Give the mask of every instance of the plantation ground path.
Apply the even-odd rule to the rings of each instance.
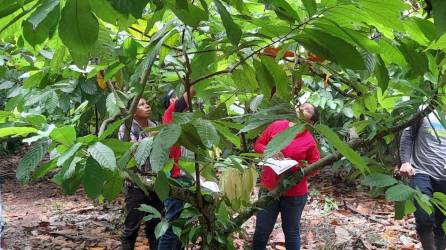
[[[84,196],[82,190],[71,196],[64,195],[57,186],[46,180],[26,186],[19,184],[13,176],[15,168],[21,156],[20,152],[13,155],[0,158],[1,189],[4,205],[4,215],[7,225],[5,237],[9,249],[120,249],[119,234],[121,229],[123,197],[110,204],[95,204]],[[419,249],[421,245],[415,239],[414,222],[412,217],[401,221],[393,220],[393,205],[382,200],[370,198],[367,193],[354,188],[340,183],[327,169],[317,177],[311,180],[310,199],[304,211],[302,222],[302,243],[303,249]],[[280,226],[280,218],[271,237],[269,249],[284,249],[284,239]],[[242,249],[248,244],[254,230],[255,218],[251,218],[244,226],[248,234],[247,239],[241,237],[235,240],[238,249]],[[137,243],[137,249],[147,249],[147,242],[141,233]]]

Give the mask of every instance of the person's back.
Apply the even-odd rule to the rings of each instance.
[[[433,192],[441,192],[446,194],[446,128],[442,125],[438,119],[438,114],[433,112],[422,120],[419,126],[413,126],[404,130],[401,138],[400,149],[400,156],[402,164],[400,170],[401,176],[410,176],[410,185],[414,188],[418,188],[423,193],[432,198]],[[416,221],[416,230],[424,249],[429,250],[444,250],[446,247],[446,235],[441,225],[445,221],[446,217],[441,211],[435,208],[433,214],[429,216],[417,203],[415,215]]]

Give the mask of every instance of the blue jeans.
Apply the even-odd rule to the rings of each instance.
[[[430,216],[417,204],[415,204],[416,208],[415,216],[416,224],[416,230],[418,234],[433,232],[437,238],[442,238],[446,237],[446,235],[441,226],[444,221],[445,221],[446,217],[436,206],[433,212]],[[437,180],[426,174],[417,174],[412,176],[410,180],[410,186],[415,189],[419,188],[422,193],[428,195],[426,196],[432,197],[434,192],[441,192],[446,194],[446,180]]]
[[[158,246],[158,250],[174,250],[181,249],[181,245],[180,242],[178,238],[174,233],[172,229],[172,226],[169,226],[168,230],[161,237],[159,240]],[[164,205],[166,210],[165,218],[170,222],[178,218],[180,215],[182,211],[185,203],[177,199],[169,198],[164,201]]]
[[[302,196],[293,196],[291,197],[283,196],[276,200],[266,208],[258,212],[256,216],[256,227],[253,239],[253,250],[263,250],[265,249],[272,231],[276,222],[279,211],[282,219],[282,227],[285,237],[285,245],[287,250],[300,250],[300,221],[303,210],[307,200],[307,195]]]

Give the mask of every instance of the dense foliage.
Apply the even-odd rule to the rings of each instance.
[[[249,216],[305,174],[329,164],[350,171],[352,178],[363,178],[362,185],[371,187],[375,195],[385,194],[387,200],[396,201],[396,217],[400,218],[414,210],[414,198],[428,211],[434,204],[446,212],[446,196],[438,193],[431,199],[392,177],[390,165],[396,161],[397,139],[400,131],[434,108],[442,112],[445,102],[446,1],[440,0],[420,1],[386,0],[199,0],[2,0],[0,6],[0,137],[24,137],[23,142],[32,144],[31,150],[25,155],[17,169],[17,178],[24,183],[51,173],[54,182],[60,185],[67,194],[73,193],[82,185],[88,197],[101,201],[114,199],[122,191],[125,178],[141,186],[155,189],[162,199],[170,196],[186,200],[189,204],[178,221],[174,222],[174,230],[183,241],[216,247],[217,243],[230,248],[231,236]],[[296,120],[293,106],[307,99],[322,110],[322,122],[310,128],[318,135],[324,158],[301,172],[286,177],[282,186],[254,204],[250,203],[249,196],[258,176],[254,166],[263,156],[251,153],[250,144],[271,121],[284,118]],[[135,145],[116,139],[116,131],[121,124],[131,122],[131,113],[140,96],[151,101],[154,118],[159,118],[163,111],[160,98],[173,87],[179,95],[193,85],[199,95],[194,99],[193,112],[176,114],[172,125],[156,127],[158,133],[153,140],[144,140]],[[191,176],[199,174],[210,180],[219,180],[223,193],[213,193],[196,183],[192,188],[182,188],[182,184],[165,177],[172,164],[168,157],[169,147],[175,143],[196,152],[196,161],[183,161],[181,165]],[[278,152],[297,133],[298,129],[289,129],[267,146],[267,156]],[[148,182],[132,170],[150,156],[155,182]],[[157,235],[162,234],[168,222],[163,219],[157,228]],[[155,216],[161,216],[148,207],[144,207]],[[49,151],[51,159],[41,162]],[[443,114],[441,122],[446,125]]]

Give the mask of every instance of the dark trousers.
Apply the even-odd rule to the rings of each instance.
[[[173,231],[172,226],[169,226],[168,230],[166,231],[164,235],[162,235],[159,241],[158,250],[177,250],[181,249],[181,244],[177,236],[175,235]],[[182,211],[185,203],[177,199],[169,198],[164,201],[164,203],[166,211],[165,218],[170,222],[178,218],[180,215]]]
[[[443,244],[439,243],[446,240],[446,235],[442,228],[442,223],[445,221],[446,217],[435,205],[434,208],[434,212],[430,215],[423,210],[417,203],[416,206],[415,218],[416,222],[416,229],[417,233],[420,237],[428,236],[428,234],[434,234],[436,243],[438,247]],[[446,180],[437,180],[426,174],[417,174],[411,177],[410,182],[411,187],[415,189],[419,188],[422,193],[428,195],[426,196],[432,197],[434,192],[440,192],[446,194]]]
[[[138,210],[141,204],[146,204],[152,206],[157,209],[161,213],[163,213],[164,209],[163,203],[158,197],[155,192],[149,191],[149,197],[140,189],[132,186],[128,186],[125,195],[125,205],[126,213],[124,225],[124,231],[122,237],[122,249],[129,250],[133,250],[140,226],[141,221],[146,214],[146,213]],[[156,226],[160,221],[160,219],[151,219],[145,223],[145,234],[149,241],[150,249],[157,249],[158,245],[158,240],[156,239],[154,231]]]
[[[253,239],[253,250],[265,250],[270,235],[273,229],[280,211],[282,222],[282,227],[285,237],[285,245],[287,250],[300,250],[300,221],[303,210],[307,200],[307,195],[302,196],[291,196],[293,197],[283,196],[276,200],[266,208],[258,212],[256,216],[256,227]]]

